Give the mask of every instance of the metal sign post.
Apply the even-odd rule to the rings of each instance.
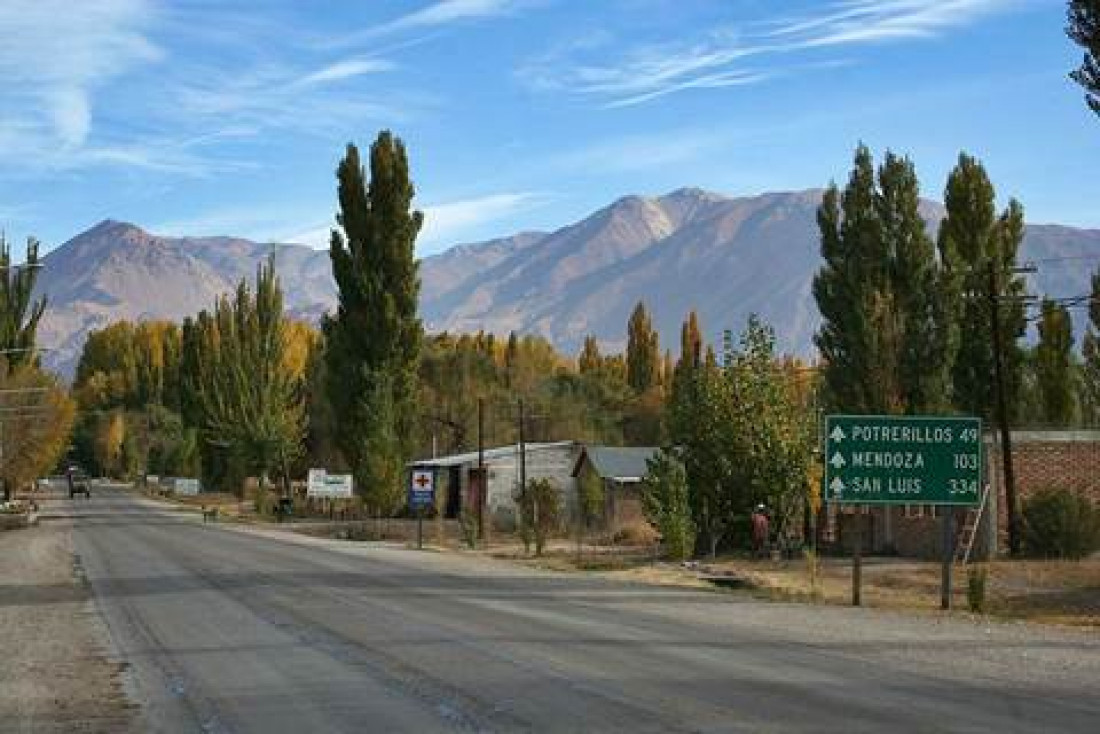
[[[953,511],[954,507],[978,505],[983,482],[982,433],[981,419],[972,417],[894,416],[871,415],[833,415],[826,418],[823,493],[828,502],[853,505],[937,505],[943,514],[943,558],[941,607],[950,609],[954,536]],[[857,515],[853,554],[853,605],[860,605],[861,555],[863,540],[862,515]]]
[[[423,522],[424,510],[435,505],[434,487],[435,483],[434,470],[418,469],[412,472],[410,483],[408,501],[409,507],[417,514],[417,549],[423,549]]]

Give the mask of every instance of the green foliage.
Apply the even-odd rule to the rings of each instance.
[[[626,356],[627,382],[635,392],[641,394],[658,385],[660,371],[659,337],[643,302],[638,302],[628,322],[628,339]]]
[[[807,494],[807,484],[816,438],[816,421],[799,393],[797,365],[778,364],[774,350],[774,332],[753,314],[742,336],[739,350],[726,349],[726,377],[733,403],[728,421],[726,445],[731,449],[728,455],[731,485],[740,489],[737,506],[738,514],[746,514],[751,505],[763,502],[772,510],[776,530],[782,537],[800,513]]]
[[[1072,40],[1082,47],[1084,55],[1080,66],[1070,74],[1070,77],[1085,89],[1087,105],[1100,116],[1100,3],[1096,0],[1070,0],[1067,15],[1067,33]]]
[[[967,597],[968,607],[971,612],[977,614],[985,612],[987,601],[988,567],[983,564],[972,564],[967,567]]]
[[[850,412],[887,413],[922,412],[943,406],[946,399],[948,354],[952,335],[940,286],[942,275],[920,211],[919,187],[912,161],[888,152],[876,176],[871,152],[861,144],[855,154],[853,170],[842,194],[834,184],[826,192],[818,212],[822,256],[826,263],[814,279],[813,291],[824,320],[815,340],[824,360],[824,388],[833,407]]]
[[[622,443],[624,428],[634,417],[634,397],[619,372],[609,368],[580,373],[542,337],[526,336],[508,340],[508,346],[483,334],[454,336],[447,333],[426,337],[420,366],[419,395],[420,422],[416,444],[417,455],[430,456],[433,445],[441,452],[464,451],[476,448],[478,397],[484,401],[484,445],[493,446],[518,441],[517,399],[523,396],[528,406],[527,440],[533,441],[578,440],[614,444]],[[614,362],[603,359],[604,367]]]
[[[1023,350],[1018,346],[1026,327],[1022,296],[1025,291],[1023,278],[1013,273],[1024,228],[1022,207],[1014,199],[999,217],[994,208],[995,191],[981,163],[963,153],[948,179],[945,195],[946,216],[940,227],[938,245],[941,260],[947,269],[943,290],[949,305],[948,316],[957,334],[949,361],[952,365],[952,401],[958,410],[990,420],[993,416],[994,396],[993,365],[994,353],[991,334],[992,312],[991,287],[998,296],[997,311],[1000,317],[1006,385],[1012,419],[1016,417],[1017,398],[1022,380]]]
[[[606,499],[603,482],[598,474],[590,465],[586,465],[585,469],[578,478],[578,499],[582,515],[582,524],[587,526],[590,522],[602,519],[604,515]]]
[[[1073,343],[1071,318],[1067,308],[1045,299],[1042,304],[1041,316],[1038,327],[1039,342],[1035,350],[1035,372],[1043,420],[1046,425],[1066,427],[1074,420],[1076,391],[1072,349]]]
[[[529,551],[533,541],[535,556],[542,556],[547,538],[560,527],[563,510],[561,489],[552,478],[532,478],[527,481],[526,489],[520,493],[518,505],[520,514],[521,534]]]
[[[13,265],[9,245],[0,233],[0,347],[4,352],[0,359],[5,371],[13,371],[22,366],[36,363],[35,347],[37,327],[46,306],[46,298],[31,302],[40,263],[38,255],[38,241],[28,237],[26,248],[26,263],[19,267]]]
[[[712,553],[749,514],[754,503],[765,502],[775,510],[777,531],[785,532],[804,504],[816,426],[809,393],[797,364],[778,360],[774,352],[774,333],[755,316],[751,316],[736,348],[731,334],[726,335],[722,368],[711,356],[693,365],[700,348],[697,322],[689,317],[683,332],[687,358],[680,361],[668,410],[670,437],[685,468],[694,523]]]
[[[665,553],[673,560],[684,560],[692,556],[695,545],[696,528],[693,517],[686,472],[683,464],[671,451],[663,449],[647,461],[647,474],[643,481],[642,496],[643,510],[647,518],[660,532]]]
[[[339,297],[336,315],[325,319],[328,396],[338,425],[340,449],[355,473],[357,486],[377,512],[391,512],[402,491],[401,482],[404,461],[413,450],[417,368],[421,346],[421,325],[417,315],[419,282],[413,246],[424,217],[411,208],[414,195],[404,144],[386,130],[371,145],[369,183],[356,147],[350,144],[337,170],[340,210],[337,218],[340,228],[332,232],[330,254]]]
[[[1026,500],[1023,507],[1023,541],[1028,554],[1037,557],[1079,560],[1100,549],[1100,511],[1086,494],[1057,488],[1050,488],[1036,493]]]
[[[304,430],[304,406],[301,374],[293,374],[287,363],[287,321],[283,311],[283,299],[272,260],[258,268],[254,295],[243,279],[232,298],[224,296],[217,301],[213,314],[204,310],[194,320],[188,319],[183,326],[183,342],[186,358],[185,390],[204,440],[225,459],[238,461],[245,470],[258,472],[262,485],[270,471],[277,469],[285,473],[288,463],[300,452]],[[211,457],[207,457],[208,467],[218,463]]]

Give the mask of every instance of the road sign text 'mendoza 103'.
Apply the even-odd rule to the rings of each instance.
[[[825,491],[828,501],[851,504],[918,504],[973,505],[978,503],[981,491],[983,462],[981,420],[973,417],[861,416],[838,415],[827,417],[825,448]]]

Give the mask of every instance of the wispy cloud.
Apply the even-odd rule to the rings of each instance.
[[[431,28],[447,25],[461,21],[508,15],[531,3],[531,0],[440,0],[422,8],[370,29],[370,33],[377,34],[390,33],[407,30]]]
[[[503,192],[424,207],[424,224],[420,237],[425,246],[431,248],[454,243],[455,239],[483,225],[502,220],[522,212],[531,210],[549,202],[553,198],[544,193],[530,192]]]
[[[811,13],[711,31],[689,42],[658,43],[622,48],[605,35],[585,34],[520,67],[519,76],[534,88],[561,92],[596,101],[605,108],[633,106],[691,89],[712,89],[757,84],[783,75],[794,68],[810,68],[811,63],[798,56],[798,52],[935,36],[954,28],[965,26],[986,15],[1019,6],[1023,0],[837,0]],[[812,65],[823,66],[823,62],[814,59]]]
[[[369,74],[373,74],[392,70],[395,66],[392,62],[379,59],[347,59],[326,66],[301,78],[298,82],[299,87],[325,83],[342,81]]]
[[[0,76],[4,80],[0,92],[0,106],[4,111],[6,132],[9,137],[19,130],[22,145],[35,144],[34,153],[45,154],[51,149],[68,152],[80,148],[91,135],[95,117],[93,95],[98,88],[136,66],[154,63],[163,58],[163,51],[150,41],[145,31],[154,15],[154,5],[146,0],[102,0],[74,3],[68,0],[5,0],[0,6]]]
[[[548,193],[525,191],[515,192],[501,192],[422,206],[424,224],[418,239],[418,251],[422,256],[437,252],[444,247],[455,244],[465,236],[477,236],[480,227],[507,219],[550,203],[554,197]],[[316,218],[317,224],[304,227],[283,229],[284,234],[274,237],[280,241],[299,243],[318,248],[327,247],[332,226]]]

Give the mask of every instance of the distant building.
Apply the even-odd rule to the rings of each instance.
[[[603,524],[611,530],[630,523],[644,520],[641,503],[641,483],[647,472],[647,463],[659,449],[655,447],[626,447],[586,446],[581,449],[572,472],[573,477],[579,482],[596,480],[602,483],[604,491]]]
[[[421,460],[409,464],[409,469],[434,469],[436,475],[437,501],[444,517],[451,519],[459,517],[464,508],[472,512],[476,510],[478,498],[477,479],[479,453],[475,451]],[[486,449],[481,453],[487,486],[487,515],[496,527],[512,527],[516,521],[516,501],[520,480],[520,450],[518,444]],[[572,472],[581,448],[577,442],[565,441],[552,443],[525,443],[525,467],[527,479],[551,478],[561,489],[566,512],[571,513],[575,507],[577,484]]]

